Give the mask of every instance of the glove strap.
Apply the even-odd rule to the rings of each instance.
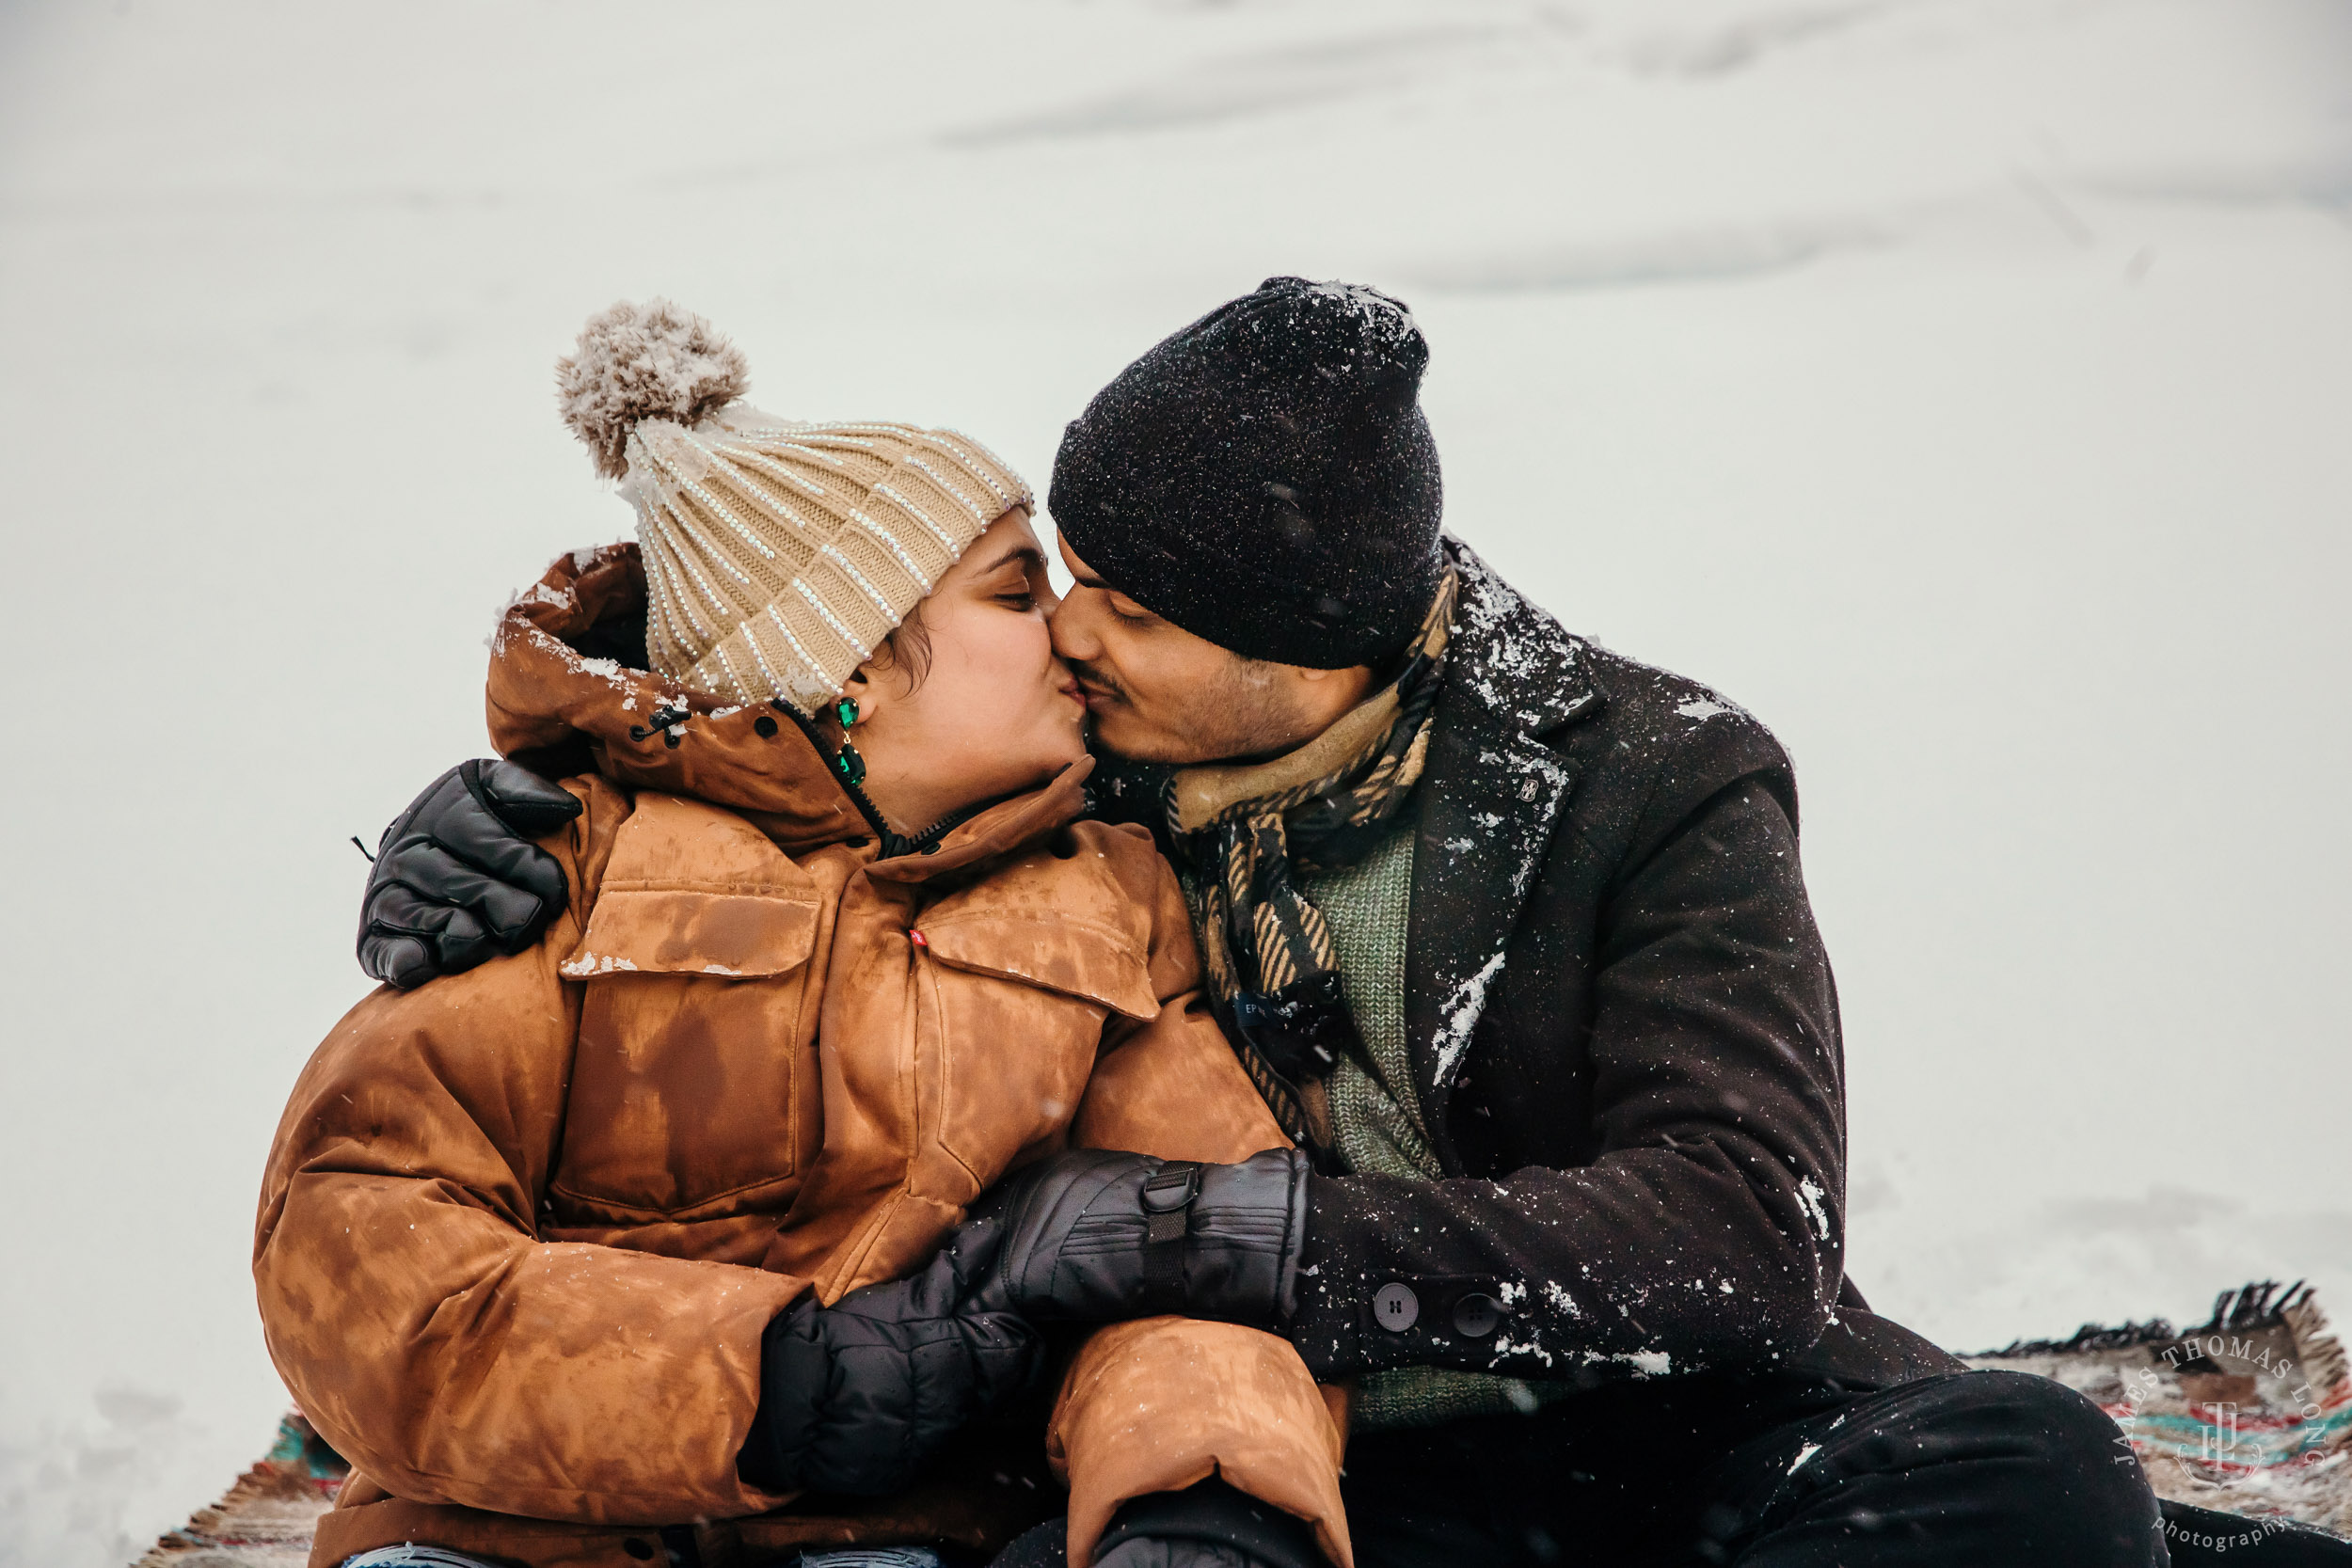
[[[1147,1219],[1147,1239],[1143,1260],[1144,1308],[1147,1314],[1176,1314],[1184,1310],[1184,1254],[1191,1210],[1201,1189],[1201,1165],[1193,1162],[1170,1162],[1145,1180],[1139,1196],[1140,1206]]]

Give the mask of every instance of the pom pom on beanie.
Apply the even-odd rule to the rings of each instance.
[[[698,692],[745,705],[782,700],[805,717],[818,713],[981,533],[1009,512],[1035,504],[1027,484],[979,444],[955,432],[884,421],[783,420],[740,401],[748,382],[747,357],[705,320],[665,300],[618,304],[592,318],[557,371],[559,412],[636,511],[645,601],[645,657],[652,668]]]
[[[558,404],[564,421],[590,450],[599,476],[618,480],[628,472],[627,445],[631,431],[644,420],[668,420],[691,427],[745,393],[749,380],[747,356],[705,319],[659,297],[641,304],[623,301],[591,318],[580,336],[575,353],[557,361]]]

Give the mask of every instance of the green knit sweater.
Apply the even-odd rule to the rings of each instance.
[[[1406,947],[1417,823],[1408,810],[1392,832],[1358,863],[1338,871],[1302,876],[1301,889],[1330,925],[1340,965],[1342,990],[1371,1062],[1343,1058],[1328,1081],[1333,1139],[1349,1171],[1432,1181],[1443,1173],[1430,1146],[1410,1066],[1405,1013]],[[1367,1376],[1359,1383],[1350,1419],[1353,1430],[1367,1431],[1432,1425],[1477,1415],[1532,1411],[1560,1390],[1501,1375],[1429,1368],[1409,1368]]]

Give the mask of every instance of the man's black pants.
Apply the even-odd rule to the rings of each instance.
[[[1879,1393],[1750,1393],[1700,1379],[1690,1386],[1638,1385],[1543,1413],[1516,1440],[1507,1417],[1367,1438],[1349,1450],[1346,1492],[1359,1568],[1477,1561],[1538,1568],[1584,1562],[1736,1563],[1751,1568],[1889,1563],[2143,1568],[2167,1562],[2155,1501],[2116,1425],[2087,1399],[2045,1379],[1997,1371],[1939,1375]]]
[[[1679,1568],[1733,1562],[1747,1568],[1868,1568],[1880,1564],[2022,1568],[2164,1568],[2169,1551],[2156,1502],[2115,1424],[2090,1401],[2051,1381],[2009,1371],[1941,1375],[1879,1393],[1756,1391],[1704,1378],[1598,1391],[1528,1417],[1481,1418],[1426,1430],[1361,1434],[1349,1444],[1344,1487],[1357,1568]],[[2261,1568],[2352,1560],[2305,1537],[2276,1536],[2229,1552],[2228,1560]],[[1052,1526],[1009,1547],[997,1568],[1061,1568],[1060,1536]],[[2181,1544],[2176,1531],[2170,1562],[2220,1560]]]

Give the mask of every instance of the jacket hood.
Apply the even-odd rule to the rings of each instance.
[[[556,774],[593,769],[618,784],[696,799],[740,812],[789,855],[880,833],[792,712],[781,703],[746,705],[689,689],[643,666],[646,591],[638,546],[623,543],[567,553],[504,610],[491,637],[485,709],[492,745],[502,756],[539,752]],[[1090,759],[1074,765],[1039,790],[994,804],[947,833],[931,852],[884,863],[894,879],[920,881],[1008,849],[1060,827],[1078,815]]]

